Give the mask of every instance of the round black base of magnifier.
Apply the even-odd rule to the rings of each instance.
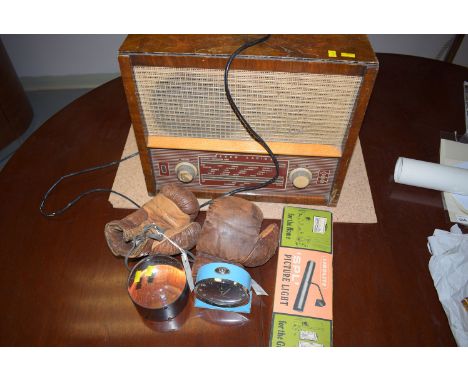
[[[144,308],[133,302],[142,318],[149,321],[163,321],[170,320],[176,317],[185,307],[187,303],[187,298],[189,294],[189,289],[188,285],[187,285],[178,299],[174,302],[162,308],[158,309],[154,309]]]

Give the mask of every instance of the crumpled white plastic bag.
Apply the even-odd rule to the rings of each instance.
[[[433,236],[428,237],[428,248],[432,255],[429,264],[429,269],[440,300],[445,311],[453,334],[458,346],[468,346],[468,312],[463,305],[462,300],[468,296],[468,234],[463,234],[458,226],[454,225],[449,232],[437,229],[434,232]]]

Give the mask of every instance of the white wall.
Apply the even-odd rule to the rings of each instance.
[[[126,35],[0,35],[19,76],[24,77],[59,76],[118,73],[117,51]],[[370,40],[376,52],[397,53],[435,58],[442,48],[453,35],[369,35]],[[460,48],[454,62],[460,65],[468,66],[468,36]]]
[[[55,76],[110,73],[115,73],[119,72],[117,57],[118,50],[126,35],[0,35],[2,40],[19,77],[32,76]]]
[[[382,35],[370,34],[369,39],[375,51],[382,53],[396,53],[423,57],[435,59],[444,47],[451,39],[455,35],[431,35],[427,34],[421,35]],[[464,66],[468,66],[468,37],[465,37],[463,42],[455,58],[453,63]],[[446,50],[440,58],[443,60]]]

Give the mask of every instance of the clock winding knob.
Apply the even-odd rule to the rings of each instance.
[[[308,169],[304,168],[296,168],[289,174],[289,178],[290,180],[296,188],[302,189],[308,186],[310,183],[312,179],[312,174]]]
[[[198,175],[198,171],[196,167],[192,164],[188,162],[181,162],[176,165],[175,170],[178,180],[184,183],[189,183]]]

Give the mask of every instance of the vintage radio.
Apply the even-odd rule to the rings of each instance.
[[[250,125],[268,144],[278,159],[280,170],[279,178],[267,187],[245,193],[246,197],[264,201],[336,205],[378,70],[378,62],[367,38],[360,35],[272,35],[267,41],[249,48],[237,56],[232,63],[229,75],[229,86],[235,102]],[[249,35],[135,35],[127,37],[119,51],[119,62],[148,191],[152,195],[165,183],[179,182],[200,197],[215,197],[240,186],[259,184],[272,177],[275,171],[272,161],[260,144],[253,140],[233,113],[226,98],[223,79],[225,66],[229,56],[247,41],[261,37]]]

